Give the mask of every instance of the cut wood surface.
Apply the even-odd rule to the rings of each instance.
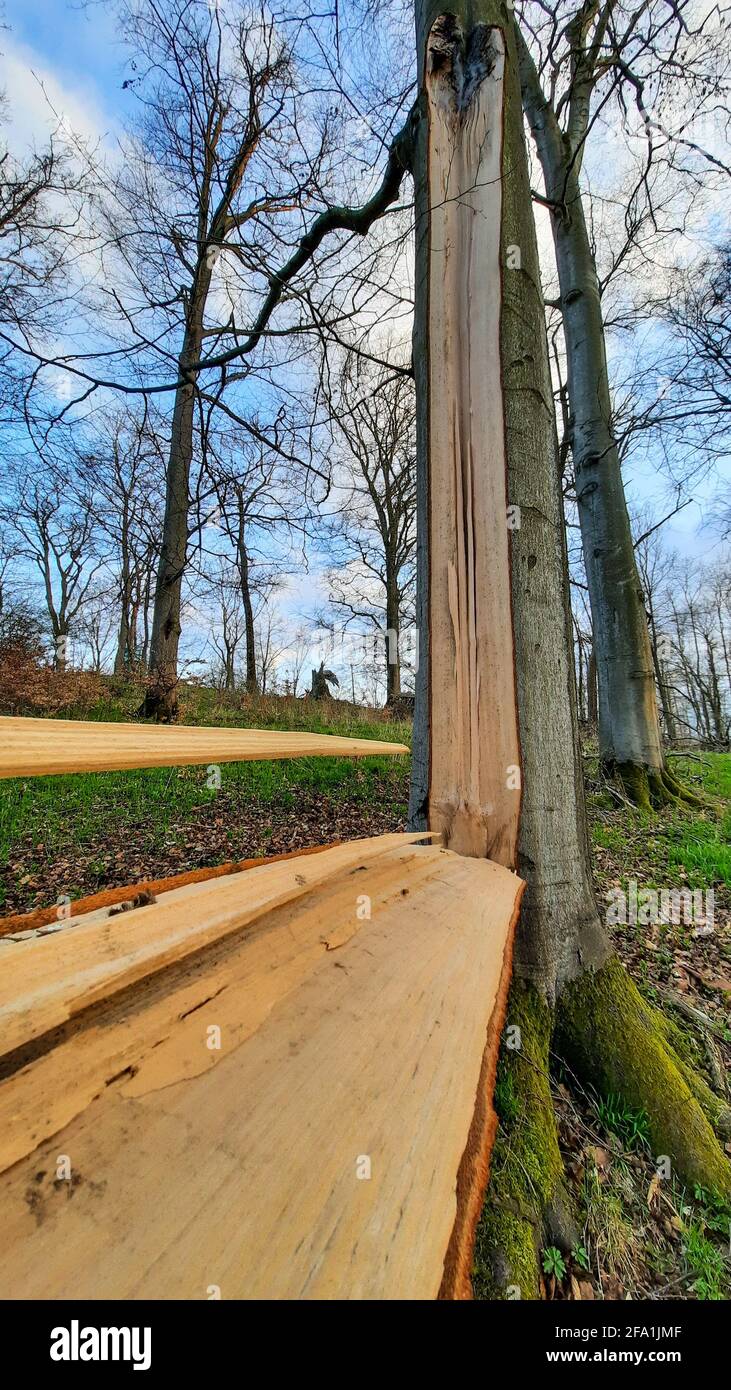
[[[31,931],[50,925],[58,928],[71,917],[71,906],[75,917],[99,909],[129,902],[142,893],[154,896],[188,884],[206,881],[278,862],[319,853],[341,843],[337,840],[325,845],[315,845],[267,856],[261,856],[186,871],[160,879],[145,879],[131,885],[105,889],[61,907],[57,905],[33,909],[29,912],[9,915],[0,919],[0,937]]]
[[[409,752],[407,745],[381,741],[308,733],[250,729],[115,723],[87,721],[0,717],[0,778],[217,763],[236,761],[269,760],[315,756],[345,756],[356,757],[404,754]]]
[[[515,867],[520,807],[520,759],[513,647],[505,435],[501,365],[501,241],[504,44],[501,31],[478,24],[464,37],[453,15],[436,19],[427,44],[425,83],[428,101],[428,399],[430,708],[431,748],[428,821],[455,850]]]
[[[429,1298],[464,1294],[493,1124],[491,1094],[521,881],[498,865],[390,836],[371,857],[349,845],[303,861],[308,876],[330,859],[330,873],[296,885],[302,896],[281,902],[282,875],[297,872],[296,860],[165,894],[189,932],[185,950],[163,947],[162,902],[110,919],[81,920],[48,937],[3,946],[1,976],[14,975],[14,989],[35,990],[41,1025],[29,1019],[19,1035],[38,1040],[6,1058],[0,1089],[0,1220],[4,1234],[0,1297],[208,1298],[217,1288],[223,1298]],[[257,876],[278,881],[260,894],[258,914],[210,934],[210,895],[250,884]],[[48,1034],[47,1001],[61,979],[66,1023]],[[77,949],[91,992],[69,994]],[[129,982],[131,959],[146,966]]]
[[[110,918],[108,910],[95,911],[80,918],[70,917],[61,931],[20,942],[0,942],[0,1056],[5,1054],[65,1022],[81,1010],[227,935],[289,900],[300,897],[341,870],[356,869],[390,849],[426,838],[424,832],[398,833],[350,842],[303,860],[299,857],[217,880],[192,884],[162,895],[156,902]]]

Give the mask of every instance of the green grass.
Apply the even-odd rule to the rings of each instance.
[[[589,799],[595,813],[592,831],[594,845],[608,849],[625,872],[627,879],[636,875],[641,864],[644,887],[681,886],[703,889],[731,883],[731,755],[708,753],[701,760],[673,759],[673,770],[710,800],[707,808],[699,809],[687,806],[667,807],[658,813],[649,814],[627,808],[608,813],[606,798],[601,795]]]
[[[397,815],[404,813],[407,759],[376,756],[356,759],[337,757],[221,764],[221,793],[208,789],[206,766],[155,769],[8,780],[0,784],[0,874],[6,879],[16,845],[25,845],[24,870],[32,875],[39,866],[73,859],[74,853],[106,841],[115,848],[144,841],[148,849],[162,848],[183,838],[202,806],[224,793],[223,804],[230,806],[249,801],[296,809],[299,796],[316,793],[335,801],[392,806]],[[185,710],[185,722],[207,725],[296,729],[409,744],[410,724],[379,719],[379,711],[362,711],[334,702],[262,699],[227,702],[215,691],[194,691]],[[139,701],[139,691],[131,687],[118,698],[101,700],[78,716],[114,722],[128,720]],[[0,882],[0,904],[6,901],[6,889]],[[267,840],[267,827],[262,825],[261,840]],[[64,709],[64,717],[73,717],[73,711]],[[30,841],[34,847],[29,859],[27,849]]]

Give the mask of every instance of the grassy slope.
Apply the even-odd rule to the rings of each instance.
[[[320,758],[221,765],[221,788],[208,788],[206,767],[170,768],[12,780],[0,783],[0,904],[9,912],[54,903],[59,893],[75,897],[113,885],[307,844],[389,830],[404,824],[408,791],[408,758],[373,757],[364,759]],[[190,696],[183,720],[192,724],[299,729],[409,743],[410,725],[379,719],[377,712],[357,710],[345,703],[292,700],[245,700],[237,706],[220,700],[214,692],[202,691]],[[101,702],[82,717],[116,721],[129,719],[139,695],[132,691],[126,699]]]

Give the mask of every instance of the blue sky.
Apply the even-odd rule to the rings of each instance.
[[[7,92],[10,108],[10,138],[15,149],[35,141],[41,145],[53,120],[41,87],[43,83],[57,111],[85,136],[111,142],[133,101],[121,87],[125,73],[125,54],[116,37],[113,11],[104,3],[81,4],[55,0],[6,0],[4,11],[6,30],[0,35],[3,75],[0,84]],[[694,495],[699,499],[664,529],[665,542],[687,555],[710,558],[718,551],[720,540],[710,527],[701,527],[702,512],[709,509],[712,496],[719,491],[717,479],[696,488]],[[316,556],[310,575],[298,580],[282,604],[284,612],[295,617],[322,604],[325,594]],[[665,482],[656,472],[649,470],[628,480],[634,502],[653,501],[660,515],[669,509]],[[544,255],[550,256],[550,234],[541,226],[541,242]],[[610,150],[593,149],[592,160],[605,160]]]

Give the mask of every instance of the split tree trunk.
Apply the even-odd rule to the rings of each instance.
[[[453,849],[492,856],[527,878],[517,959],[550,996],[586,962],[599,964],[608,954],[591,891],[574,699],[573,654],[562,543],[563,527],[544,317],[526,162],[514,45],[496,0],[457,7],[458,22],[443,17],[435,0],[417,4],[417,32],[425,105],[417,149],[417,311],[415,343],[418,425],[418,578],[419,650],[411,805],[412,823],[443,829]]]
[[[542,1240],[569,1248],[578,1238],[565,1188],[549,1082],[550,1050],[558,1046],[578,1074],[604,1092],[615,1090],[648,1112],[653,1151],[670,1155],[681,1177],[729,1192],[731,1175],[711,1125],[722,1123],[724,1107],[673,1050],[669,1023],[647,1006],[613,954],[592,891],[577,724],[567,562],[544,313],[525,151],[514,29],[498,0],[461,3],[446,17],[435,0],[416,0],[416,21],[422,108],[416,155],[417,247],[415,366],[417,393],[418,614],[420,651],[416,698],[411,824],[442,829],[453,847],[470,854],[489,854],[516,866],[527,882],[516,945],[514,986],[507,1019],[520,1028],[521,1045],[506,1056],[521,1123],[493,1157],[494,1172],[480,1236],[479,1259],[491,1270],[486,1291],[498,1297],[512,1283],[528,1298],[537,1293],[537,1250]],[[521,764],[522,796],[507,774]]]

